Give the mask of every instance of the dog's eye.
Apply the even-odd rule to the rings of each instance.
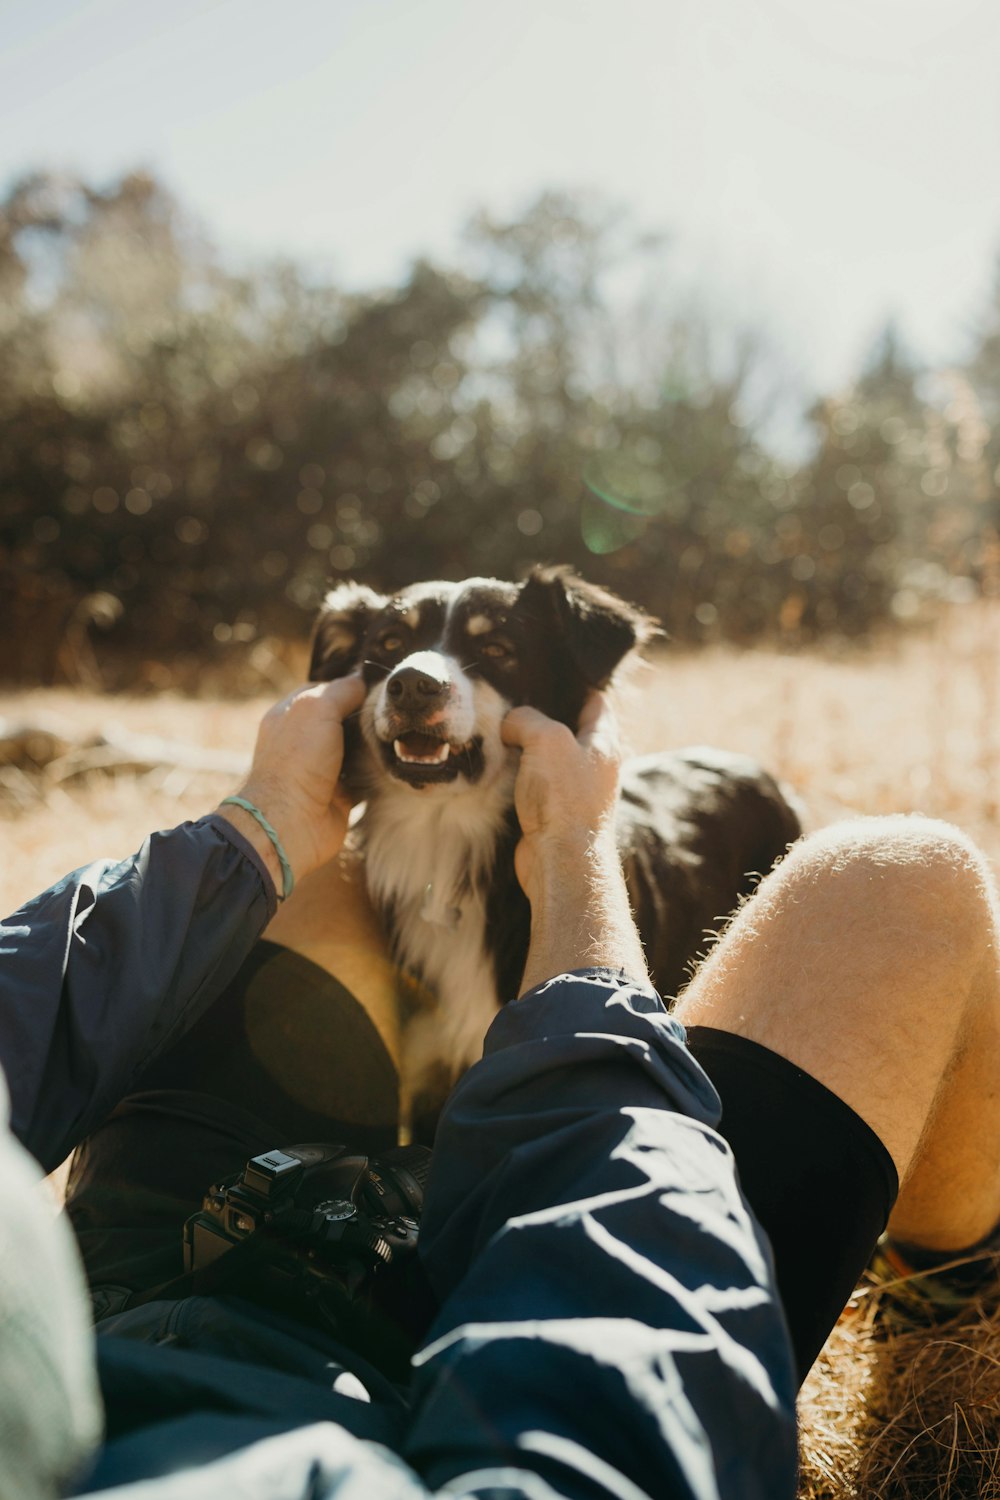
[[[379,638],[377,644],[384,651],[388,653],[393,653],[401,649],[403,645],[403,638],[400,634],[390,632]]]
[[[484,644],[481,649],[483,655],[498,660],[503,660],[509,658],[512,654],[511,648],[499,641],[492,641]]]

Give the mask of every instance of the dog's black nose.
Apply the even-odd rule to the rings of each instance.
[[[397,709],[426,711],[433,706],[435,701],[445,698],[449,692],[449,683],[416,667],[401,666],[390,675],[386,687],[387,694]]]

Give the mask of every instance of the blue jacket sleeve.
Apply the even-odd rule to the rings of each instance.
[[[0,1062],[9,1082],[12,1130],[46,1170],[51,1170],[119,1103],[137,1072],[200,1016],[233,975],[276,907],[274,884],[254,849],[227,821],[214,815],[150,837],[136,855],[120,862],[100,861],[73,872],[0,924]]]
[[[463,1076],[439,1125],[421,1235],[421,1255],[442,1307],[416,1362],[413,1422],[403,1451],[433,1493],[444,1487],[463,1496],[668,1497],[672,1500],[791,1500],[796,1488],[795,1386],[788,1338],[766,1242],[740,1194],[731,1154],[717,1131],[719,1097],[685,1046],[683,1030],[652,993],[608,972],[593,970],[557,977],[501,1011],[487,1035],[484,1058]]]

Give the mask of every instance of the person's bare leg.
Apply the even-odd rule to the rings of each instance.
[[[932,1249],[955,1249],[976,1243],[1000,1221],[1000,994],[996,897],[985,861],[973,844],[951,826],[922,818],[891,817],[839,824],[800,842],[744,906],[680,999],[676,1013],[685,1024],[717,1027],[750,1038],[792,1061],[842,1098],[879,1135],[895,1162],[902,1188],[889,1225],[894,1237]]]

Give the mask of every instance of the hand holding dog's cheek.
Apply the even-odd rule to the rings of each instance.
[[[506,716],[501,731],[505,743],[521,748],[521,759],[515,786],[515,807],[523,836],[516,855],[517,877],[531,899],[538,858],[549,865],[573,864],[599,843],[612,841],[620,759],[616,719],[604,695],[591,693],[581,714],[579,734],[530,707],[517,707]]]
[[[278,833],[296,880],[335,856],[344,842],[351,802],[340,782],[344,745],[343,722],[362,706],[365,688],[359,675],[297,689],[267,712],[260,725],[251,768],[240,795],[257,806]],[[228,806],[219,810],[259,848],[276,880],[278,891],[282,889],[281,873],[273,847],[249,814]]]
[[[521,993],[561,972],[593,965],[620,968],[638,979],[646,975],[645,959],[630,910],[615,839],[615,822],[620,762],[617,722],[607,700],[595,691],[584,705],[577,734],[530,708],[517,708],[506,717],[501,731],[505,743],[521,748],[521,760],[515,785],[515,806],[523,833],[515,857],[517,876],[532,906],[531,937]]]
[[[508,713],[500,729],[504,743],[521,748],[522,754],[515,787],[515,802],[522,830],[528,837],[544,833],[574,838],[586,830],[596,831],[613,813],[617,796],[620,755],[617,722],[605,696],[595,691],[587,697],[576,736],[570,729],[531,707],[518,707]]]

